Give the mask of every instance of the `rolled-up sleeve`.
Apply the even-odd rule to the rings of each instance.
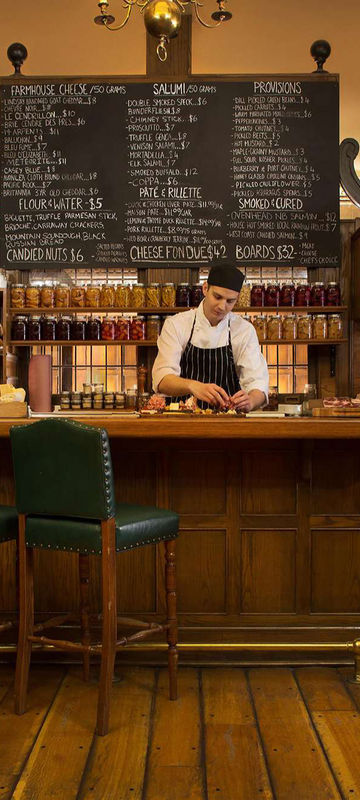
[[[241,389],[248,393],[253,389],[257,389],[264,392],[268,401],[269,381],[269,377],[267,363],[261,351],[256,332],[253,326],[249,325],[248,329],[242,338],[238,355],[236,359]]]
[[[180,361],[183,350],[183,344],[180,338],[177,330],[172,319],[166,319],[159,337],[157,341],[158,353],[154,362],[152,373],[153,389],[157,393],[161,380],[167,375],[172,374],[176,376],[180,376]]]

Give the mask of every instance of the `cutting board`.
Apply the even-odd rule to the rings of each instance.
[[[320,408],[312,408],[312,416],[317,417],[343,417],[360,418],[360,408],[358,409],[349,407],[339,408],[322,407]]]
[[[0,403],[0,418],[19,418],[26,417],[28,408],[26,402],[21,402],[13,401],[15,402]]]

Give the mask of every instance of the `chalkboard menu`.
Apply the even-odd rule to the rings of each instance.
[[[1,188],[3,211],[1,218],[1,266],[8,268],[134,266],[205,266],[230,260],[239,266],[254,265],[335,266],[339,265],[338,84],[336,76],[273,76],[220,79],[209,77],[166,83],[120,79],[4,79],[1,84]]]

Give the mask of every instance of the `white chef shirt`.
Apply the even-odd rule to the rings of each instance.
[[[268,397],[269,380],[267,364],[260,348],[257,335],[253,325],[242,318],[241,314],[228,313],[216,326],[212,326],[203,312],[203,300],[198,308],[179,313],[166,319],[157,342],[158,348],[158,353],[153,366],[152,374],[154,391],[158,392],[158,387],[162,379],[169,374],[180,376],[180,360],[190,337],[192,327],[196,313],[196,320],[191,342],[194,346],[205,349],[222,347],[228,344],[228,323],[230,318],[231,341],[236,371],[240,382],[241,389],[248,393],[254,389],[260,390]]]

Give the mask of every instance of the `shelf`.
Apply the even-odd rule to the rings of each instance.
[[[15,347],[31,347],[54,346],[64,347],[81,346],[112,346],[116,345],[121,346],[135,346],[156,347],[156,340],[99,340],[94,341],[90,340],[69,340],[65,341],[51,340],[21,341],[10,340],[8,344]],[[344,338],[341,339],[328,339],[324,340],[310,339],[303,340],[299,339],[293,340],[287,340],[283,339],[275,340],[264,340],[258,344],[263,345],[337,345],[345,343],[349,340]]]
[[[10,308],[9,313],[12,315],[40,315],[38,314],[65,315],[76,313],[82,315],[99,313],[104,314],[125,314],[129,313],[146,314],[154,314],[161,315],[174,314],[191,310],[190,308],[180,307],[158,307],[130,308],[118,307],[108,308],[92,307],[44,308],[39,307],[32,309],[28,308],[20,309]],[[308,306],[304,307],[281,306],[271,307],[270,306],[254,307],[245,307],[237,308],[234,313],[252,312],[259,313],[269,313],[273,312],[288,313],[312,313],[332,313],[345,312],[348,306],[316,306],[312,307]]]

